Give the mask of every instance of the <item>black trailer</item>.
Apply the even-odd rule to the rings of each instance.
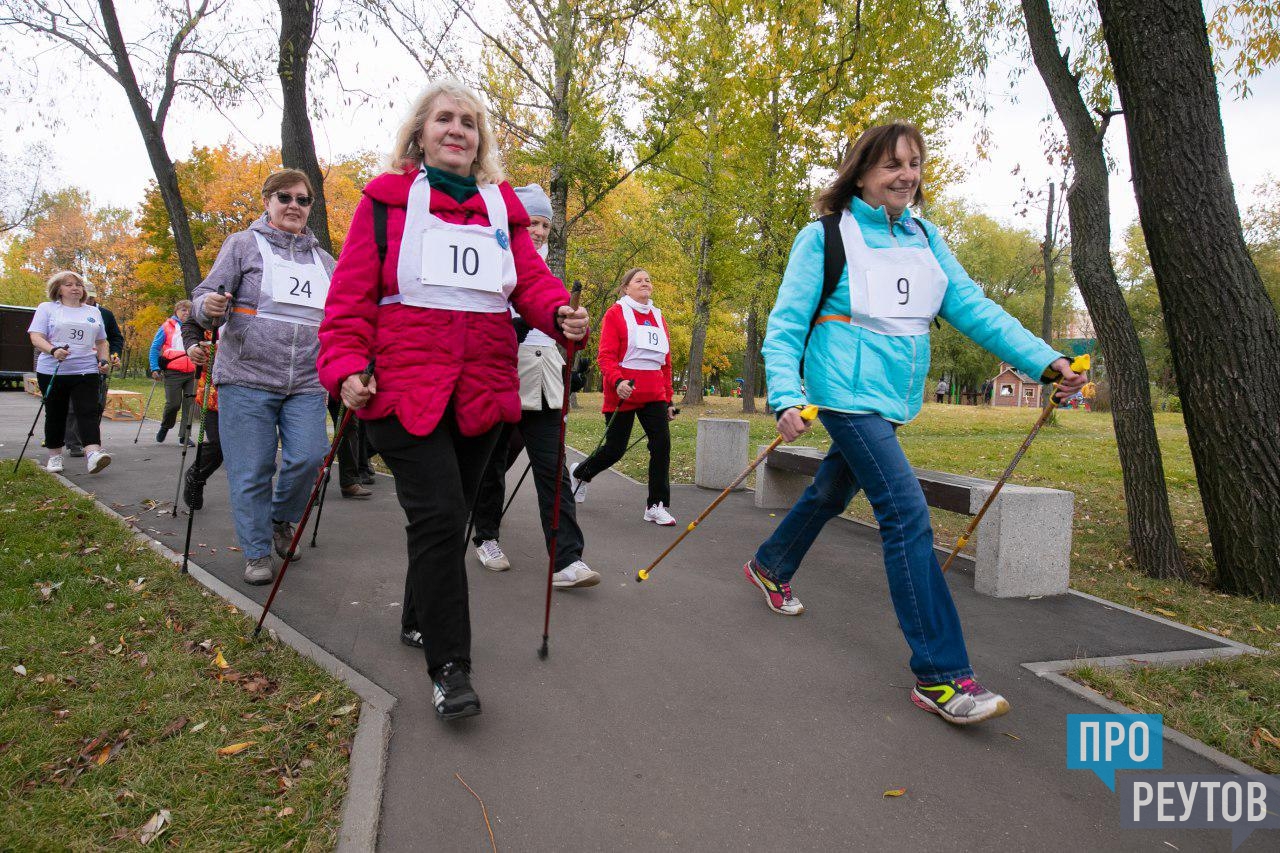
[[[34,373],[36,351],[32,345],[27,331],[36,309],[32,307],[0,305],[0,388],[22,387],[24,374]]]

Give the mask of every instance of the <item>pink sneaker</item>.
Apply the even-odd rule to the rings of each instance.
[[[791,616],[801,615],[804,611],[804,606],[793,594],[789,583],[777,583],[766,576],[753,560],[749,560],[744,566],[744,574],[749,581],[764,593],[766,602],[770,609],[779,614]]]

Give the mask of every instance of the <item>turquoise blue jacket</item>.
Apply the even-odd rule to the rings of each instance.
[[[824,261],[824,234],[822,224],[814,221],[796,236],[774,308],[771,312],[763,346],[770,405],[776,410],[808,404],[845,413],[875,413],[894,423],[909,423],[920,411],[930,363],[930,335],[889,336],[844,322],[826,322],[814,327],[806,349],[804,344],[822,292]],[[884,207],[873,208],[856,196],[849,205],[869,248],[929,247],[949,281],[939,316],[981,346],[1031,376],[1041,376],[1047,366],[1061,356],[985,295],[960,265],[934,225],[907,213],[892,223]],[[823,304],[821,314],[848,315],[851,308],[847,266],[833,294]],[[801,382],[800,361],[804,356],[804,376]]]

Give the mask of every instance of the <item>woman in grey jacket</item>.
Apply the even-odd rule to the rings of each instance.
[[[194,290],[195,319],[206,328],[222,327],[212,377],[218,391],[222,445],[236,532],[246,560],[244,582],[257,585],[271,583],[276,569],[270,551],[285,557],[311,488],[313,476],[327,451],[325,393],[317,377],[318,333],[335,259],[318,247],[315,236],[306,226],[313,195],[308,177],[299,170],[284,170],[270,175],[261,190],[266,212],[246,230],[228,236],[208,277]],[[281,448],[282,463],[276,468],[276,444]]]

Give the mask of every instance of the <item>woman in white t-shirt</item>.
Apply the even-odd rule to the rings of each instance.
[[[101,377],[109,371],[108,343],[101,313],[97,307],[85,304],[86,284],[82,276],[72,271],[59,271],[48,280],[48,301],[39,305],[28,330],[32,344],[38,351],[37,377],[45,402],[45,446],[50,450],[46,469],[51,472],[62,472],[68,408],[73,402],[78,431],[83,442],[89,474],[97,473],[110,464],[112,457],[101,449],[99,388]]]

